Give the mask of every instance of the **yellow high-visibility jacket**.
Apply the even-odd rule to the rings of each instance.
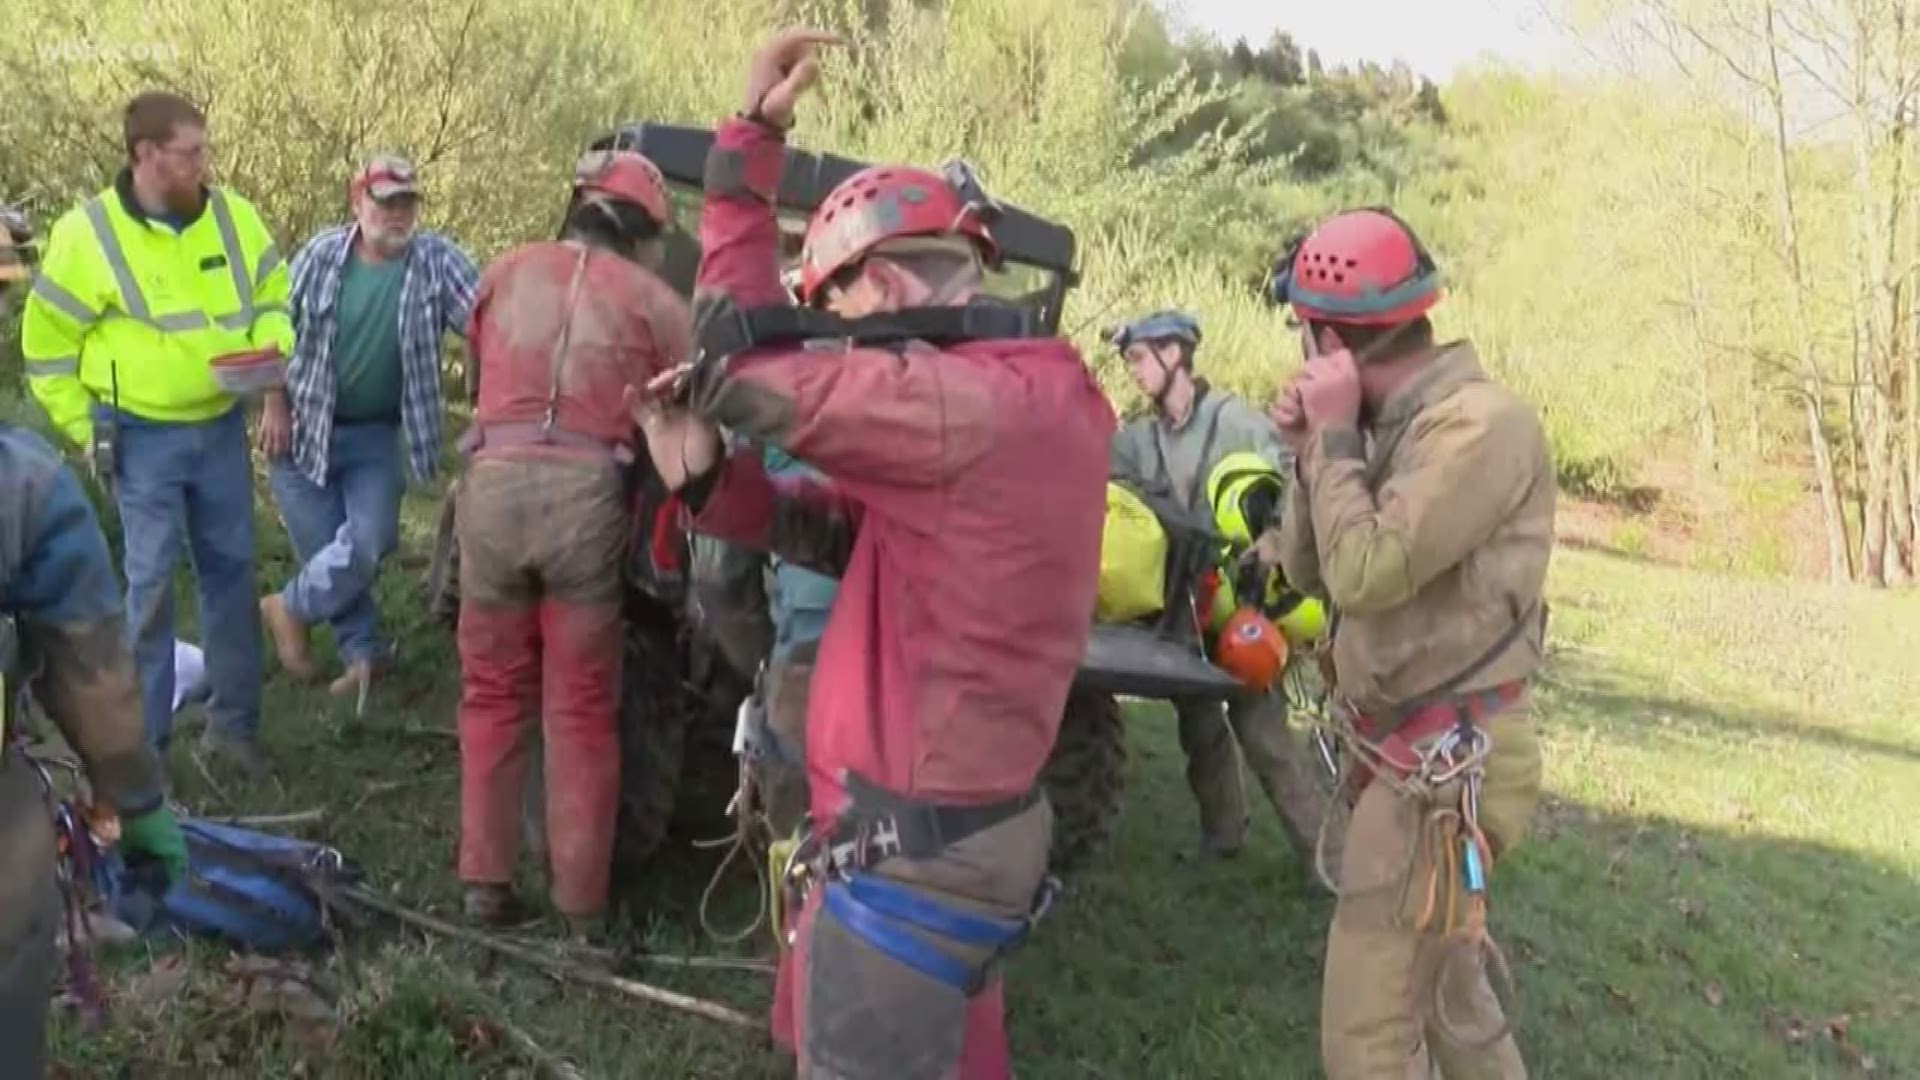
[[[208,189],[201,213],[180,232],[147,217],[134,198],[130,173],[123,170],[113,186],[62,216],[52,229],[24,311],[22,346],[30,388],[59,430],[80,447],[91,440],[91,405],[97,401],[143,419],[180,422],[208,420],[225,414],[235,403],[214,381],[209,361],[223,354],[277,346],[285,356],[293,352],[294,330],[288,309],[289,279],[283,259],[251,202],[219,186]]]

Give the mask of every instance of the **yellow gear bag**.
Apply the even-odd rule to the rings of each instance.
[[[1102,622],[1125,622],[1151,615],[1163,609],[1165,593],[1165,570],[1168,553],[1168,538],[1157,516],[1140,498],[1122,484],[1108,482],[1095,618]]]

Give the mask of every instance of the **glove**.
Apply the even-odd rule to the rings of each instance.
[[[170,810],[163,804],[157,808],[123,822],[120,842],[123,850],[129,857],[143,855],[165,866],[169,887],[186,880],[189,862],[185,838]]]
[[[1260,569],[1270,571],[1278,567],[1282,560],[1282,550],[1280,537],[1277,530],[1268,530],[1261,533],[1254,543],[1241,555],[1240,562],[1243,567],[1257,565]]]

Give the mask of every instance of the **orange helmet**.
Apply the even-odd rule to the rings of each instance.
[[[573,185],[575,193],[591,191],[638,206],[657,224],[664,226],[668,222],[669,204],[665,181],[658,167],[647,157],[633,150],[594,150],[583,154],[576,163]]]
[[[1250,690],[1264,693],[1274,685],[1287,661],[1288,651],[1284,637],[1271,621],[1253,607],[1242,607],[1233,613],[1220,633],[1214,649],[1215,662]]]

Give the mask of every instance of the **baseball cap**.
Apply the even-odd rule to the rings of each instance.
[[[355,173],[351,186],[354,191],[367,190],[374,198],[382,200],[403,194],[420,195],[415,168],[406,158],[390,154],[380,154],[371,158]]]
[[[11,208],[0,204],[0,285],[27,280],[29,269],[34,260],[34,240],[32,230],[24,215]]]

